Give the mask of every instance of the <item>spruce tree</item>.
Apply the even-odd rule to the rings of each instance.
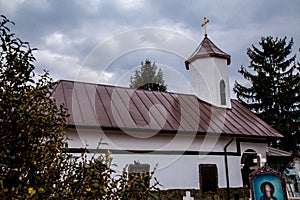
[[[157,71],[157,67],[155,63],[151,63],[151,61],[150,60],[146,60],[144,64],[142,61],[140,70],[136,70],[134,75],[130,77],[130,88],[135,88],[145,90],[160,91],[165,92],[167,89],[167,85],[165,84],[163,72],[160,68]]]
[[[296,65],[296,55],[289,56],[291,55],[293,43],[293,38],[287,44],[286,37],[281,39],[270,37],[262,37],[259,43],[261,49],[252,45],[252,48],[247,48],[247,54],[251,60],[249,67],[249,72],[243,65],[238,72],[243,75],[245,79],[250,81],[249,87],[240,84],[236,82],[234,87],[234,91],[237,95],[238,100],[244,104],[247,108],[256,113],[260,117],[284,135],[284,139],[273,141],[269,141],[271,146],[276,146],[278,145],[283,149],[290,151],[296,150],[296,144],[299,143],[299,119],[300,121],[299,110],[299,83],[300,79],[299,74],[299,63]]]

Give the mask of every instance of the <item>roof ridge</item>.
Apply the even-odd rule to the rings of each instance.
[[[123,86],[112,85],[108,84],[98,83],[94,83],[82,81],[77,81],[62,79],[61,79],[57,81],[57,85],[58,84],[62,82],[68,82],[77,83],[93,85],[100,86],[112,87],[117,88],[130,90],[134,90],[148,92],[154,92],[163,93],[172,94],[181,95],[196,96],[193,94],[181,93],[175,92],[165,91],[167,92],[160,91],[146,90],[131,88]]]
[[[151,93],[158,93],[174,95],[187,96],[196,97],[198,101],[199,101],[212,107],[220,109],[231,109],[229,108],[219,107],[211,104],[199,98],[194,94],[190,93],[191,94],[185,93],[170,92],[166,91],[167,92],[160,91],[144,90],[132,88],[127,87],[123,86],[118,86],[106,84],[100,83],[94,83],[82,81],[77,81],[71,80],[61,79],[57,81],[57,87],[60,83],[65,82],[67,82],[76,83],[92,85],[99,86],[110,87],[115,88],[138,91],[142,92]],[[233,99],[229,99],[232,101],[237,101],[239,100]]]

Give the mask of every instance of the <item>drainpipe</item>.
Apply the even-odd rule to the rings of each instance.
[[[229,179],[228,166],[227,151],[227,147],[232,143],[233,139],[232,137],[231,140],[225,145],[224,150],[225,158],[224,156],[225,160],[225,168],[226,176],[227,192],[227,199],[230,200],[230,188]]]

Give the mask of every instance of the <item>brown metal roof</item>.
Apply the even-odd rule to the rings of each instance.
[[[185,61],[186,69],[189,70],[189,64],[193,61],[199,58],[206,57],[218,57],[227,59],[227,64],[229,65],[231,61],[231,56],[227,54],[220,49],[219,49],[206,35],[200,44],[191,56]]]
[[[167,132],[181,132],[185,133],[192,132],[200,134],[209,132],[212,133],[220,133],[225,135],[263,137],[282,137],[282,135],[251,112],[237,101],[232,99],[232,109],[218,108],[200,100],[193,95],[131,89],[106,85],[88,83],[60,80],[52,94],[58,105],[64,103],[70,115],[67,120],[68,126],[97,127],[112,129],[126,129],[156,131]]]

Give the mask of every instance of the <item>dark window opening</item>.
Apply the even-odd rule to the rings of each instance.
[[[220,91],[221,105],[226,105],[226,95],[225,88],[225,84],[224,80],[221,80],[220,83]]]
[[[203,193],[215,193],[217,192],[218,184],[218,179],[217,166],[214,164],[201,164],[199,165],[200,183],[200,187]]]
[[[128,176],[129,182],[133,182],[133,185],[131,186],[135,187],[135,184],[140,185],[138,184],[143,183],[146,187],[150,187],[150,173],[149,175],[150,169],[150,165],[148,164],[142,164],[138,162],[133,163],[135,164],[130,164],[128,167]]]
[[[257,153],[253,150],[251,149],[247,149],[242,155],[241,161],[242,169],[241,169],[243,185],[245,187],[249,187],[249,176],[257,167],[257,163],[254,163],[254,159],[258,159]]]

